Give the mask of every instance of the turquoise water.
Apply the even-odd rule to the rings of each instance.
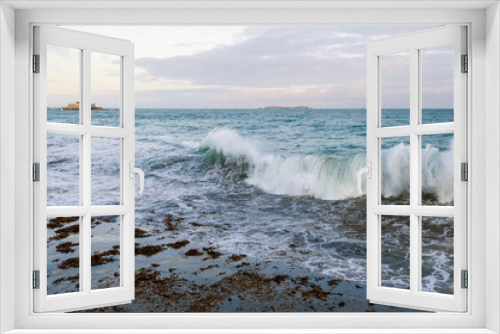
[[[166,214],[203,224],[207,227],[196,228],[189,224],[179,230],[180,237],[202,244],[210,244],[224,251],[244,254],[258,258],[296,264],[315,272],[362,282],[366,280],[365,201],[356,191],[356,172],[365,165],[366,137],[366,109],[273,110],[265,109],[136,109],[136,163],[146,174],[144,195],[136,197],[136,225],[159,225]],[[49,205],[69,205],[79,202],[78,179],[78,138],[49,135],[48,153]],[[422,139],[422,155],[425,160],[423,185],[425,196],[437,203],[448,204],[453,200],[452,149],[453,135],[437,135]],[[406,198],[409,188],[409,138],[390,138],[382,142],[382,164],[389,167],[383,171],[382,195],[390,201]],[[109,153],[116,150],[116,140],[103,138],[93,148],[93,179],[97,180],[92,203],[119,204],[119,159]],[[453,253],[452,242],[437,251],[425,254],[430,269],[426,271],[424,283],[428,291],[443,291],[443,285],[436,281],[452,284]],[[392,264],[384,267],[383,279],[390,286],[408,286],[408,274],[393,265],[401,260],[395,259]],[[382,126],[408,125],[409,111],[403,109],[383,110]],[[425,109],[423,123],[453,121],[453,109]],[[49,108],[49,121],[78,123],[78,113]],[[93,124],[107,125],[117,121],[117,112],[93,111]],[[403,230],[389,231],[389,239],[395,239]],[[346,229],[346,224],[354,223],[361,228],[355,231]],[[433,239],[443,240],[443,230],[439,229]]]

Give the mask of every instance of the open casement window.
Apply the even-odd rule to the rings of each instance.
[[[134,298],[134,171],[143,174],[134,167],[134,53],[133,44],[128,41],[50,27],[34,28],[34,166],[34,193],[34,312],[69,311],[128,303]],[[112,234],[101,235],[98,224],[107,224]],[[112,273],[103,271],[101,263],[112,264]],[[99,98],[103,105],[96,105],[94,98]],[[56,291],[49,288],[56,286]]]
[[[367,227],[367,296],[370,302],[425,310],[466,311],[467,292],[461,278],[467,274],[466,232],[467,218],[467,185],[466,178],[467,148],[466,113],[467,101],[466,28],[455,26],[435,29],[370,42],[367,49]],[[446,95],[450,103],[439,110],[433,97]],[[391,94],[396,95],[399,104],[390,106]]]

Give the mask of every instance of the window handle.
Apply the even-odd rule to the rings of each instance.
[[[139,174],[140,180],[140,186],[139,195],[142,195],[144,188],[144,179],[145,175],[143,171],[141,169],[134,167],[134,163],[132,160],[129,164],[129,177],[132,179],[134,179],[135,174]]]
[[[361,188],[362,182],[362,175],[366,173],[368,178],[370,179],[372,177],[371,168],[371,162],[367,162],[367,166],[360,169],[357,173],[357,189],[359,194],[362,195],[363,193]]]

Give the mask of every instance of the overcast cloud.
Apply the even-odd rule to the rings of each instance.
[[[136,45],[136,107],[179,108],[252,108],[273,105],[307,105],[312,107],[345,108],[364,108],[366,104],[366,45],[372,40],[426,29],[430,27],[329,27],[313,26],[305,27],[284,26],[280,27],[129,27],[122,29],[115,27],[80,27],[76,29],[130,40]],[[451,49],[427,52],[424,73],[424,107],[452,107]],[[401,56],[394,56],[387,59],[383,68],[384,91],[383,96],[385,107],[408,107],[408,60]],[[102,102],[106,101],[106,94],[101,95]]]

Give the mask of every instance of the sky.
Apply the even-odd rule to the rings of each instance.
[[[125,27],[110,26],[72,27],[67,28],[113,37],[130,40],[135,46],[135,96],[137,108],[256,108],[270,106],[295,106],[302,105],[318,108],[366,108],[366,46],[372,40],[428,29],[431,27],[378,26],[374,27],[346,26],[177,26],[147,27],[143,26]],[[422,57],[422,99],[424,107],[453,107],[452,45],[425,51]],[[78,70],[68,71],[70,61],[77,69],[78,53],[71,55],[65,50],[57,50],[50,52],[48,79],[48,103],[50,107],[58,107],[78,99]],[[382,57],[382,106],[390,108],[409,107],[409,57],[403,54]],[[119,63],[116,56],[93,54],[92,63],[92,102],[105,107],[114,107],[119,95]]]

